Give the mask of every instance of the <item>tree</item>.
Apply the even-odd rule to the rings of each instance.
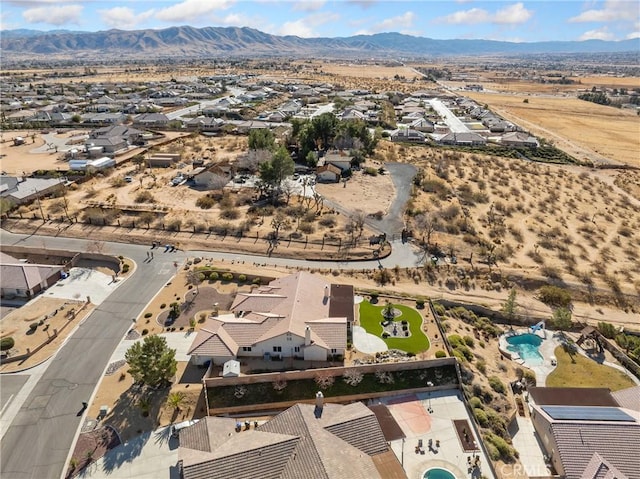
[[[274,154],[272,159],[259,165],[259,175],[261,180],[265,183],[275,199],[279,193],[281,184],[286,177],[292,175],[295,169],[295,165],[289,153],[282,145]]]
[[[323,150],[327,150],[331,145],[336,133],[336,128],[338,121],[335,115],[331,111],[317,116],[312,119],[312,126],[315,140],[320,141]]]
[[[561,307],[554,310],[552,318],[552,323],[554,327],[562,331],[566,331],[572,327],[572,314],[569,308]]]
[[[275,147],[275,137],[273,133],[270,129],[266,128],[259,129],[254,129],[250,130],[248,139],[248,143],[249,149],[256,150],[266,149],[270,150]]]
[[[180,408],[185,398],[185,393],[181,391],[175,391],[177,392],[170,393],[167,400],[167,405],[174,408],[176,411],[180,411]]]
[[[502,311],[509,321],[511,327],[512,323],[516,316],[518,306],[516,302],[516,294],[517,294],[515,289],[511,289],[508,297],[506,302],[502,306]]]
[[[154,335],[145,337],[142,342],[137,342],[126,351],[125,358],[129,366],[129,372],[136,381],[152,387],[158,387],[167,382],[176,374],[177,368],[177,362],[175,358],[175,350],[168,347],[165,337]]]
[[[196,271],[189,271],[186,276],[187,284],[195,286],[196,290],[196,294],[200,293],[199,292],[199,285],[205,278],[204,274],[200,272]]]

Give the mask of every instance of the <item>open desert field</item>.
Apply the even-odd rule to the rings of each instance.
[[[416,74],[412,68],[401,66],[388,66],[372,64],[339,63],[323,62],[314,65],[323,72],[343,77],[359,77],[365,79],[392,79],[396,75],[409,79],[416,78],[420,78],[420,75]]]
[[[574,98],[564,98],[523,95],[514,95],[466,92],[466,95],[482,104],[488,104],[491,109],[506,118],[517,123],[534,134],[553,142],[557,147],[581,160],[591,160],[597,162],[617,162],[640,167],[640,118],[635,112],[596,104]]]

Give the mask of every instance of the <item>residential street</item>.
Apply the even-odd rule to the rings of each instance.
[[[168,253],[156,252],[155,258],[151,263],[144,262],[149,246],[105,242],[103,253],[127,256],[137,262],[138,268],[125,284],[115,290],[84,322],[50,361],[39,382],[30,393],[2,439],[0,452],[2,459],[0,466],[0,476],[10,479],[35,478],[56,478],[65,472],[67,458],[82,420],[81,403],[90,399],[112,354],[129,328],[132,321],[157,292],[175,273],[174,260],[180,264],[188,257],[185,252]],[[360,262],[321,262],[324,268],[356,269],[399,266],[404,267],[415,266],[417,259],[416,251],[408,244],[393,242],[393,253],[385,259]],[[26,246],[85,251],[92,241],[72,238],[19,235],[0,230],[0,245],[14,244]],[[301,267],[310,265],[308,261],[230,253],[189,251],[187,255],[219,259]]]
[[[153,263],[144,263],[146,247],[122,248],[114,244],[108,252],[124,254],[137,261],[138,269],[123,287],[119,288],[86,319],[52,359],[38,383],[31,392],[3,437],[0,452],[2,459],[0,466],[0,476],[7,479],[36,478],[57,478],[65,471],[67,458],[82,419],[81,403],[90,399],[114,350],[130,327],[132,320],[174,273],[173,261],[183,259],[184,255],[157,255]],[[30,238],[25,243],[41,247],[44,240],[46,247],[63,247],[82,251],[87,241],[60,238],[55,240]],[[2,232],[2,244],[16,241]]]

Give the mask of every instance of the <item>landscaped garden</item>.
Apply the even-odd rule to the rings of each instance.
[[[604,387],[614,391],[634,386],[635,384],[628,376],[621,371],[599,363],[591,359],[585,357],[575,352],[570,355],[562,346],[555,349],[555,354],[557,361],[557,366],[553,372],[547,377],[545,386],[550,387]]]
[[[409,389],[424,388],[430,383],[436,386],[449,385],[456,388],[457,378],[454,364],[418,369],[391,371],[382,371],[363,373],[354,368],[346,370],[342,376],[332,376],[319,370],[314,378],[290,380],[286,381],[284,376],[275,381],[213,387],[207,389],[209,408],[219,408],[290,401],[310,400],[314,399],[317,391],[322,390],[324,397],[335,397]]]
[[[360,305],[360,324],[368,333],[382,338],[390,349],[396,349],[415,354],[428,350],[430,346],[429,340],[421,329],[423,320],[419,312],[409,306],[398,304],[379,306],[372,304],[368,301],[363,301]],[[393,316],[388,318],[383,315],[385,308],[393,310]],[[383,322],[387,323],[387,327],[383,326]]]

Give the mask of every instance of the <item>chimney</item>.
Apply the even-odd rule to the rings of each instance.
[[[324,298],[327,299],[329,298],[330,294],[330,290],[329,285],[325,285],[324,290]]]
[[[305,346],[309,346],[311,343],[311,331],[309,326],[306,326],[305,331]]]
[[[322,392],[320,391],[319,390],[316,394],[316,407],[320,409],[322,409],[324,404],[324,396]]]

